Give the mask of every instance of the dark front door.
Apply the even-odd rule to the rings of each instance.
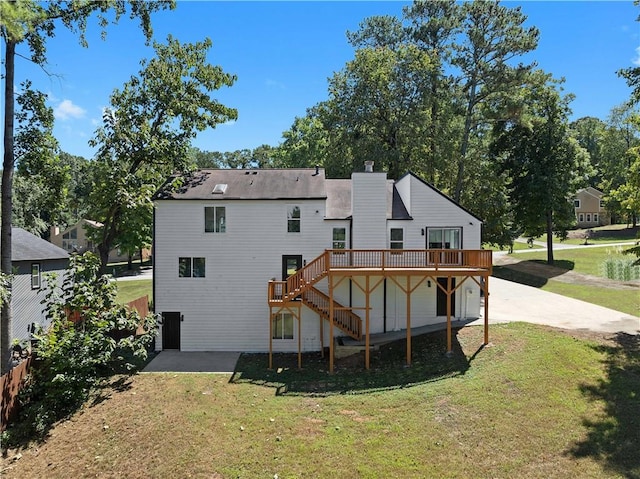
[[[439,286],[437,289],[437,316],[447,316],[447,294],[445,293],[447,286],[447,278],[436,278]],[[451,293],[451,316],[454,316],[455,308],[455,293]],[[451,283],[451,289],[455,288],[455,278],[452,278]],[[444,288],[444,291],[440,288]]]
[[[180,312],[162,312],[162,338],[163,350],[170,349],[175,349],[180,350],[180,330],[181,316]]]
[[[282,279],[283,281],[300,269],[302,268],[302,255],[282,255]]]

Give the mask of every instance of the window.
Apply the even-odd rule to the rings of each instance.
[[[39,289],[41,286],[41,275],[40,264],[38,263],[33,263],[31,266],[31,288],[34,289]]]
[[[605,201],[602,199],[600,199],[599,202],[599,207],[601,208],[605,208]]]
[[[403,249],[403,228],[390,228],[390,249]]]
[[[346,228],[333,228],[332,245],[332,249],[346,249]]]
[[[188,277],[201,278],[205,277],[205,258],[201,257],[179,257],[179,277]]]
[[[579,199],[575,199],[574,202],[574,207],[576,208],[580,208],[581,206],[581,201]]]
[[[598,214],[596,213],[594,213],[593,217],[593,221],[596,222],[598,222]]]
[[[70,231],[70,239],[77,239],[77,228],[75,228]]]
[[[461,249],[461,228],[428,228],[428,249]]]
[[[584,220],[584,215],[585,214],[581,213],[579,215],[579,222],[583,222]]]
[[[299,233],[301,230],[300,226],[300,222],[301,216],[300,207],[296,205],[291,205],[288,207],[287,220],[287,231],[290,233]]]
[[[591,222],[591,215],[592,214],[588,213],[586,215],[586,220],[587,222]]]
[[[205,232],[224,233],[226,230],[226,207],[204,207],[205,215]]]
[[[272,337],[274,339],[293,339],[294,326],[293,315],[290,313],[280,313],[275,316],[272,321],[273,322],[272,326],[273,330]]]

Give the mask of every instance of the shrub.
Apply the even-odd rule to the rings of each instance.
[[[621,248],[614,250],[614,254],[609,253],[601,266],[603,276],[613,280],[626,281],[640,279],[640,266],[634,264],[634,258],[620,256]]]
[[[47,277],[47,293],[44,301],[46,314],[51,323],[49,329],[37,332],[34,347],[36,361],[21,395],[20,438],[42,438],[55,422],[69,416],[85,403],[94,389],[102,380],[116,372],[135,370],[136,361],[146,360],[149,345],[155,336],[157,325],[156,317],[151,314],[141,319],[136,311],[132,311],[115,301],[117,286],[108,277],[99,275],[100,263],[97,257],[90,252],[80,256],[72,257],[70,268],[65,275],[61,289],[55,287],[56,282]],[[145,333],[138,336],[133,335],[143,320]],[[11,441],[11,429],[3,439]]]

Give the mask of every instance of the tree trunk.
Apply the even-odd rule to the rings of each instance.
[[[550,265],[554,265],[553,244],[553,212],[549,209],[546,214],[546,219],[547,241],[547,263]]]
[[[107,272],[107,267],[109,256],[109,249],[110,251],[109,245],[105,245],[104,243],[100,243],[97,248],[98,250],[99,255],[101,264],[101,274],[106,274]]]
[[[1,217],[0,240],[0,270],[7,275],[12,274],[12,187],[14,167],[14,113],[15,109],[14,96],[14,67],[16,42],[5,40],[6,49],[5,66],[5,92],[4,133],[4,151],[1,193]],[[12,326],[11,298],[2,305],[0,327],[0,357],[2,374],[6,371],[10,350]],[[12,281],[9,277],[8,288],[11,293]]]
[[[464,175],[464,171],[472,123],[473,110],[476,100],[476,85],[475,78],[472,78],[471,81],[469,97],[465,117],[465,121],[463,135],[457,165],[457,175],[453,200],[459,203],[463,187]]]
[[[132,266],[133,258],[133,257],[131,253],[128,253],[127,256],[128,263],[127,268],[130,271],[134,270],[133,269],[133,264]]]

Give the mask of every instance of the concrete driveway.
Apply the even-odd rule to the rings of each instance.
[[[640,334],[640,317],[635,317],[624,313],[528,286],[492,277],[489,280],[489,322],[494,324],[515,321],[521,321],[552,326],[566,329],[587,330],[601,332],[625,332],[631,334]],[[634,294],[640,294],[640,291],[629,291],[629,302]],[[480,319],[469,324],[482,324]]]

